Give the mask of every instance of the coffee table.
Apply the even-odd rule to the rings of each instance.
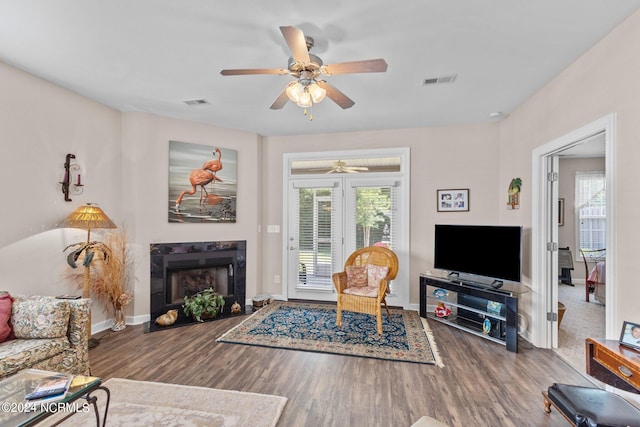
[[[96,416],[96,426],[105,426],[110,398],[109,389],[103,386],[101,378],[89,376],[78,375],[74,376],[71,386],[63,399],[53,402],[43,404],[40,408],[34,410],[25,399],[26,394],[33,390],[34,386],[43,379],[59,373],[34,369],[26,369],[0,381],[0,427],[11,426],[30,426],[38,423],[50,416],[57,413],[67,414],[53,425],[61,422],[77,412],[88,412],[91,404]],[[97,397],[92,394],[99,389],[106,394],[106,404],[101,425],[100,421],[100,415],[97,405]]]

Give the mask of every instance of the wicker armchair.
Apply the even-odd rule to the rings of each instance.
[[[337,313],[336,324],[341,327],[342,322],[342,311],[344,310],[375,315],[377,320],[377,332],[382,335],[382,305],[383,303],[390,319],[390,313],[385,299],[389,289],[389,282],[396,277],[398,270],[398,260],[396,254],[384,247],[370,246],[357,250],[349,256],[345,263],[344,271],[333,274],[332,279],[337,292]],[[361,272],[366,269],[368,278],[380,279],[361,283],[353,283],[353,278],[357,269]]]

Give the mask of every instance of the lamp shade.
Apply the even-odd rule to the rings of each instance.
[[[118,228],[97,204],[88,203],[77,208],[75,211],[68,215],[64,222],[64,227],[86,229],[88,230],[98,228]]]
[[[305,88],[304,92],[301,95],[297,103],[298,106],[302,107],[307,108],[312,106],[312,101],[311,96],[308,90]]]
[[[304,91],[302,86],[299,82],[295,81],[289,84],[286,89],[286,93],[289,99],[293,102],[298,102],[300,98],[300,96],[303,92]]]
[[[309,85],[308,90],[311,96],[313,103],[318,103],[322,101],[325,97],[326,93],[326,89],[322,88],[315,83],[311,83],[313,84]]]

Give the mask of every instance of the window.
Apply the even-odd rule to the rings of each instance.
[[[605,172],[598,171],[598,172],[576,172],[575,188],[576,192],[575,198],[576,204],[577,246],[582,249],[601,249],[606,247],[606,195]]]

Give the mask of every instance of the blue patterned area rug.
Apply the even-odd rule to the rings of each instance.
[[[336,305],[283,302],[275,302],[262,308],[218,339],[217,342],[252,345],[338,354],[442,366],[438,353],[426,320],[420,318],[417,312],[391,308],[391,320],[383,313],[383,336],[377,333],[375,316],[365,314],[343,311],[342,327],[336,327]]]

